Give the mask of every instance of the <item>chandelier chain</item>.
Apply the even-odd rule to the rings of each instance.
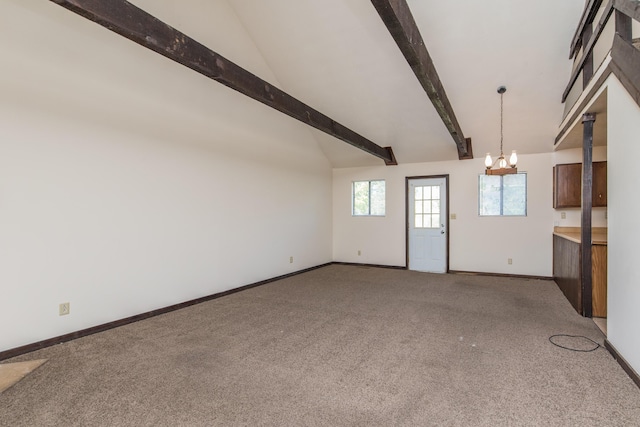
[[[505,86],[498,86],[497,91],[500,95],[500,155],[494,161],[488,152],[485,158],[485,168],[486,166],[485,175],[499,175],[501,176],[509,174],[517,174],[517,157],[516,152],[514,149],[508,161],[505,158],[503,150],[504,136],[504,99],[503,95],[507,89]]]
[[[503,156],[503,93],[500,94],[501,99],[500,112],[500,155]]]

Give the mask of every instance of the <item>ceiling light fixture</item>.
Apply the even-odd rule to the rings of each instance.
[[[517,170],[516,166],[517,162],[516,150],[513,150],[508,163],[508,165],[503,153],[503,95],[506,90],[506,86],[501,86],[496,90],[500,95],[500,155],[494,162],[491,157],[490,153],[487,153],[485,160],[486,171],[486,175],[497,175],[516,174]],[[495,167],[497,163],[498,168]]]

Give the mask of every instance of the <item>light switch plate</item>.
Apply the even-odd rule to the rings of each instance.
[[[60,316],[67,315],[70,313],[70,303],[68,302],[63,303],[59,304],[59,314]]]

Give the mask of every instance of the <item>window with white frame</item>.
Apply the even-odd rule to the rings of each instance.
[[[352,183],[352,216],[385,216],[385,180],[372,180],[370,181],[356,181]]]
[[[500,176],[498,175],[479,175],[479,216],[527,216],[527,177],[526,173],[519,173]]]
[[[414,190],[414,228],[441,228],[440,213],[440,204],[441,200],[440,189],[440,185],[430,186],[432,185],[427,185],[423,186],[416,186]]]

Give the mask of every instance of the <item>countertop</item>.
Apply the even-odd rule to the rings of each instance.
[[[577,243],[581,243],[581,231],[580,227],[554,227],[554,232],[553,234],[566,239],[573,242]],[[607,245],[607,228],[601,227],[593,227],[592,230],[592,245]]]

